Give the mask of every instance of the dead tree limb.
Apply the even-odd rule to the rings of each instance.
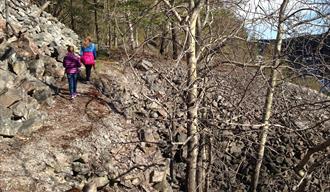
[[[36,16],[40,16],[45,9],[49,6],[50,2],[51,1],[47,1],[40,7],[40,10],[39,10],[33,14]]]
[[[303,177],[305,173],[302,171],[304,167],[308,162],[313,154],[326,149],[326,148],[330,146],[330,138],[327,139],[327,140],[322,143],[319,144],[309,149],[308,150],[306,154],[300,162],[294,167],[294,171],[299,175],[302,177]]]

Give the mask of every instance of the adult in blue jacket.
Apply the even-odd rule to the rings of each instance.
[[[94,43],[92,43],[91,37],[88,36],[83,40],[80,52],[81,60],[84,65],[85,65],[86,71],[86,81],[88,82],[90,81],[91,71],[93,67],[95,71],[96,48],[96,47]]]

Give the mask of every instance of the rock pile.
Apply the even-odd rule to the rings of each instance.
[[[19,132],[27,133],[37,129],[42,126],[42,121],[47,115],[37,111],[41,104],[45,104],[52,105],[52,100],[50,96],[56,92],[54,88],[55,80],[63,77],[64,71],[61,63],[66,52],[66,45],[78,45],[79,38],[73,31],[67,28],[55,18],[40,9],[28,1],[12,0],[8,0],[6,6],[4,0],[0,0],[0,114],[0,135],[5,136],[13,136]]]
[[[265,95],[267,86],[261,74],[254,78],[254,74],[241,69],[229,68],[221,68],[221,72],[214,70],[202,75],[205,79],[199,82],[201,89],[205,90],[204,97],[200,102],[199,116],[200,114],[199,128],[205,133],[207,138],[212,138],[214,147],[212,168],[210,188],[214,191],[248,191],[257,155],[259,135]],[[115,79],[101,78],[95,85],[108,97],[115,108],[136,126],[140,126],[139,137],[142,142],[148,141],[155,142],[161,150],[164,158],[170,159],[172,170],[167,176],[167,180],[175,191],[179,185],[183,186],[185,177],[184,173],[187,154],[185,147],[180,144],[185,142],[187,138],[185,130],[187,121],[185,100],[186,96],[186,70],[184,66],[173,67],[173,63],[158,62],[157,59],[148,61],[136,59],[132,63],[134,72],[126,70],[128,81],[137,83],[134,87],[128,88],[117,84]],[[312,90],[288,83],[283,83],[277,89],[274,100],[273,114],[271,120],[272,125],[265,155],[265,159],[262,169],[259,191],[287,191],[295,187],[300,179],[292,168],[299,162],[307,149],[326,140],[329,134],[330,114],[328,107],[329,97]],[[319,191],[318,185],[325,187],[328,179],[327,172],[322,169],[323,164],[318,167],[315,173],[319,176],[317,182],[311,180],[305,190]],[[321,160],[323,159],[322,154],[317,157]],[[287,178],[284,185],[282,178]]]

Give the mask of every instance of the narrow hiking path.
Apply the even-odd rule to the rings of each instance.
[[[60,89],[59,94],[54,96],[54,102],[53,106],[44,106],[41,110],[47,113],[48,116],[42,128],[30,135],[18,135],[17,137],[4,139],[0,140],[0,147],[3,151],[0,155],[0,189],[7,191],[65,191],[74,186],[79,186],[81,187],[99,172],[105,172],[112,175],[107,177],[120,179],[124,184],[126,180],[136,179],[134,177],[144,177],[144,171],[138,170],[135,166],[145,166],[156,161],[163,161],[162,157],[155,148],[151,148],[146,152],[139,147],[138,128],[134,126],[120,114],[113,111],[109,105],[109,100],[105,97],[96,89],[94,85],[88,84],[78,83],[78,92],[81,94],[73,100],[69,99],[66,81],[60,81],[57,85]],[[128,83],[125,75],[110,65],[101,67],[103,72],[111,71],[110,76],[114,77],[123,84]],[[81,173],[85,170],[75,170],[74,165],[83,158],[82,166],[88,167],[88,173]],[[80,178],[80,174],[85,176],[85,178]],[[134,176],[126,177],[128,175],[136,175]]]

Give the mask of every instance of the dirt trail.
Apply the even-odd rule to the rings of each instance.
[[[121,115],[112,111],[105,99],[93,85],[88,84],[78,83],[78,92],[81,94],[73,100],[69,99],[68,90],[66,80],[58,83],[60,90],[59,94],[54,96],[54,105],[50,107],[43,107],[42,110],[49,114],[42,128],[30,135],[19,135],[13,138],[4,138],[0,139],[0,148],[2,152],[0,154],[0,189],[3,191],[65,191],[74,186],[82,186],[87,181],[82,181],[74,177],[72,170],[72,162],[80,158],[85,157],[91,173],[95,169],[108,172],[104,166],[108,161],[112,163],[111,167],[116,170],[114,174],[119,175],[129,169],[128,174],[135,171],[134,169],[130,170],[130,167],[138,165],[146,165],[150,162],[151,163],[150,159],[161,158],[155,149],[150,149],[147,153],[137,147],[139,142],[137,134],[137,128],[127,123],[125,118]],[[124,75],[110,67],[102,70],[112,70],[117,79],[121,78],[126,79]],[[144,173],[133,173],[138,176]]]

